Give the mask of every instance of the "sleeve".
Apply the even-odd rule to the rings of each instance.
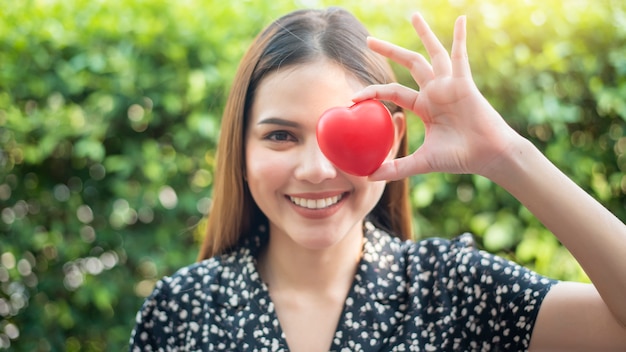
[[[471,234],[464,234],[451,241],[437,240],[432,243],[440,264],[434,269],[436,277],[435,287],[439,288],[442,301],[450,307],[448,312],[452,315],[461,331],[455,345],[465,349],[523,351],[528,349],[533,328],[542,302],[549,290],[556,282],[511,261],[476,248]]]
[[[456,252],[455,260],[450,263],[451,270],[456,270],[457,276],[455,281],[466,306],[467,316],[466,326],[475,332],[480,327],[486,332],[493,344],[501,346],[507,350],[527,350],[529,346],[532,332],[542,302],[549,290],[556,282],[540,275],[518,264],[487,252],[476,249],[473,238],[467,234],[460,237],[452,243],[452,251]]]

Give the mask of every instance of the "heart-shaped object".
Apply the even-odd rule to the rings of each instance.
[[[387,156],[393,145],[395,132],[390,112],[382,103],[376,100],[365,100],[348,107],[335,107],[324,112],[319,119],[316,132],[318,143],[322,152],[335,166],[349,174],[360,176],[366,176],[378,169]]]

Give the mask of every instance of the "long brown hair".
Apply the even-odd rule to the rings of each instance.
[[[240,63],[224,111],[219,142],[216,154],[216,162],[211,209],[208,218],[206,234],[198,258],[202,260],[224,252],[235,245],[242,236],[247,236],[260,226],[267,225],[267,219],[256,205],[244,180],[245,168],[244,140],[249,113],[258,85],[266,75],[281,67],[311,62],[321,57],[327,58],[339,64],[366,85],[395,82],[393,71],[386,60],[368,49],[366,44],[367,30],[355,17],[345,10],[338,8],[329,8],[324,10],[298,10],[279,18],[267,27],[256,37]],[[377,225],[404,239],[411,238],[411,219],[408,195],[408,180],[388,182],[381,198],[368,217]],[[397,157],[407,155],[407,142],[406,133],[402,138],[398,151]],[[401,108],[389,102],[385,102],[392,113],[401,112]]]

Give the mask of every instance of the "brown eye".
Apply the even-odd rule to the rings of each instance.
[[[296,140],[289,132],[285,131],[273,131],[266,136],[266,139],[277,142],[285,142],[294,141]]]

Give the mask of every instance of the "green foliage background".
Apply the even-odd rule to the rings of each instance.
[[[168,1],[162,0],[25,0],[1,2],[0,20],[0,347],[21,351],[117,351],[125,349],[136,312],[156,280],[195,260],[203,219],[210,204],[214,153],[223,105],[237,62],[254,35],[271,20],[295,8],[339,5],[349,9],[365,22],[373,35],[419,51],[423,50],[408,21],[410,13],[419,9],[449,48],[453,22],[460,13],[468,15],[469,51],[475,79],[485,95],[518,131],[538,145],[556,164],[622,219],[626,219],[626,136],[626,3],[620,0],[529,0],[369,1],[269,1],[265,2],[201,0]],[[488,181],[476,176],[431,174],[412,178],[412,199],[415,212],[416,237],[440,236],[450,237],[467,230],[474,233],[483,247],[557,279],[588,280],[566,250],[516,200]],[[410,126],[412,145],[418,147],[424,132],[418,118],[413,117]],[[414,86],[405,70],[398,68],[399,81]]]

